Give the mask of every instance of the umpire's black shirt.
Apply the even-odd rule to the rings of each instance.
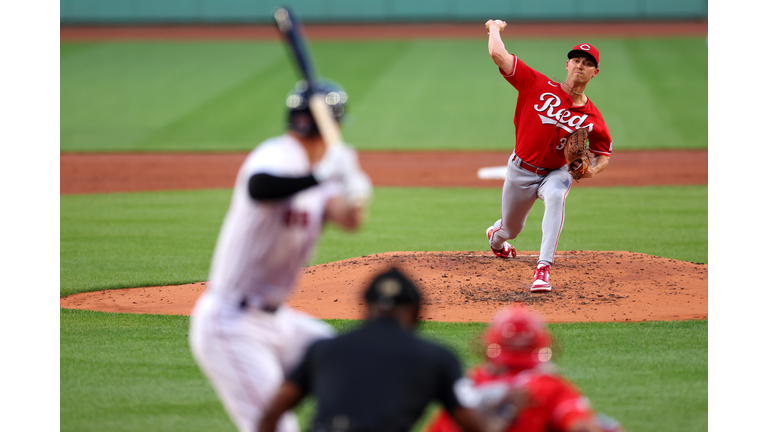
[[[368,322],[361,328],[333,339],[322,340],[313,344],[300,364],[288,377],[308,394],[314,394],[318,410],[311,430],[319,432],[350,431],[407,432],[422,414],[425,407],[433,400],[441,402],[450,413],[458,404],[452,385],[463,375],[458,359],[446,349],[419,338],[402,327],[392,318],[379,318]]]

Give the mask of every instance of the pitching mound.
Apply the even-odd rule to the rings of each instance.
[[[426,297],[422,320],[457,322],[487,322],[496,311],[517,301],[523,302],[542,313],[550,322],[635,321],[703,319],[708,318],[708,265],[692,263],[630,252],[560,251],[550,279],[554,287],[552,292],[532,294],[529,290],[538,253],[520,252],[517,258],[507,260],[494,257],[490,252],[389,252],[307,267],[288,303],[293,307],[324,319],[361,319],[364,315],[364,307],[361,297],[362,291],[376,274],[394,265],[418,283]],[[197,297],[205,290],[205,282],[184,285],[96,291],[60,298],[60,307],[126,313],[189,314]]]

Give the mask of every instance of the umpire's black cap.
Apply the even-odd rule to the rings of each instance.
[[[412,282],[396,268],[391,269],[375,277],[366,291],[364,297],[367,303],[374,304],[380,308],[385,310],[397,305],[418,305],[421,299],[421,295],[418,288]]]

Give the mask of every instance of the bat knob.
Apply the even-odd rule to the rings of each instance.
[[[276,22],[281,32],[285,32],[289,31],[292,27],[291,21],[290,19],[290,15],[287,9],[281,7],[275,11],[274,16]]]

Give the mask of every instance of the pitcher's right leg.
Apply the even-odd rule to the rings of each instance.
[[[501,202],[501,214],[502,218],[496,221],[493,226],[489,227],[486,233],[492,250],[498,255],[497,251],[504,251],[506,240],[515,239],[523,229],[527,218],[533,205],[537,198],[537,191],[540,177],[509,163],[507,168],[507,172],[502,191]]]

